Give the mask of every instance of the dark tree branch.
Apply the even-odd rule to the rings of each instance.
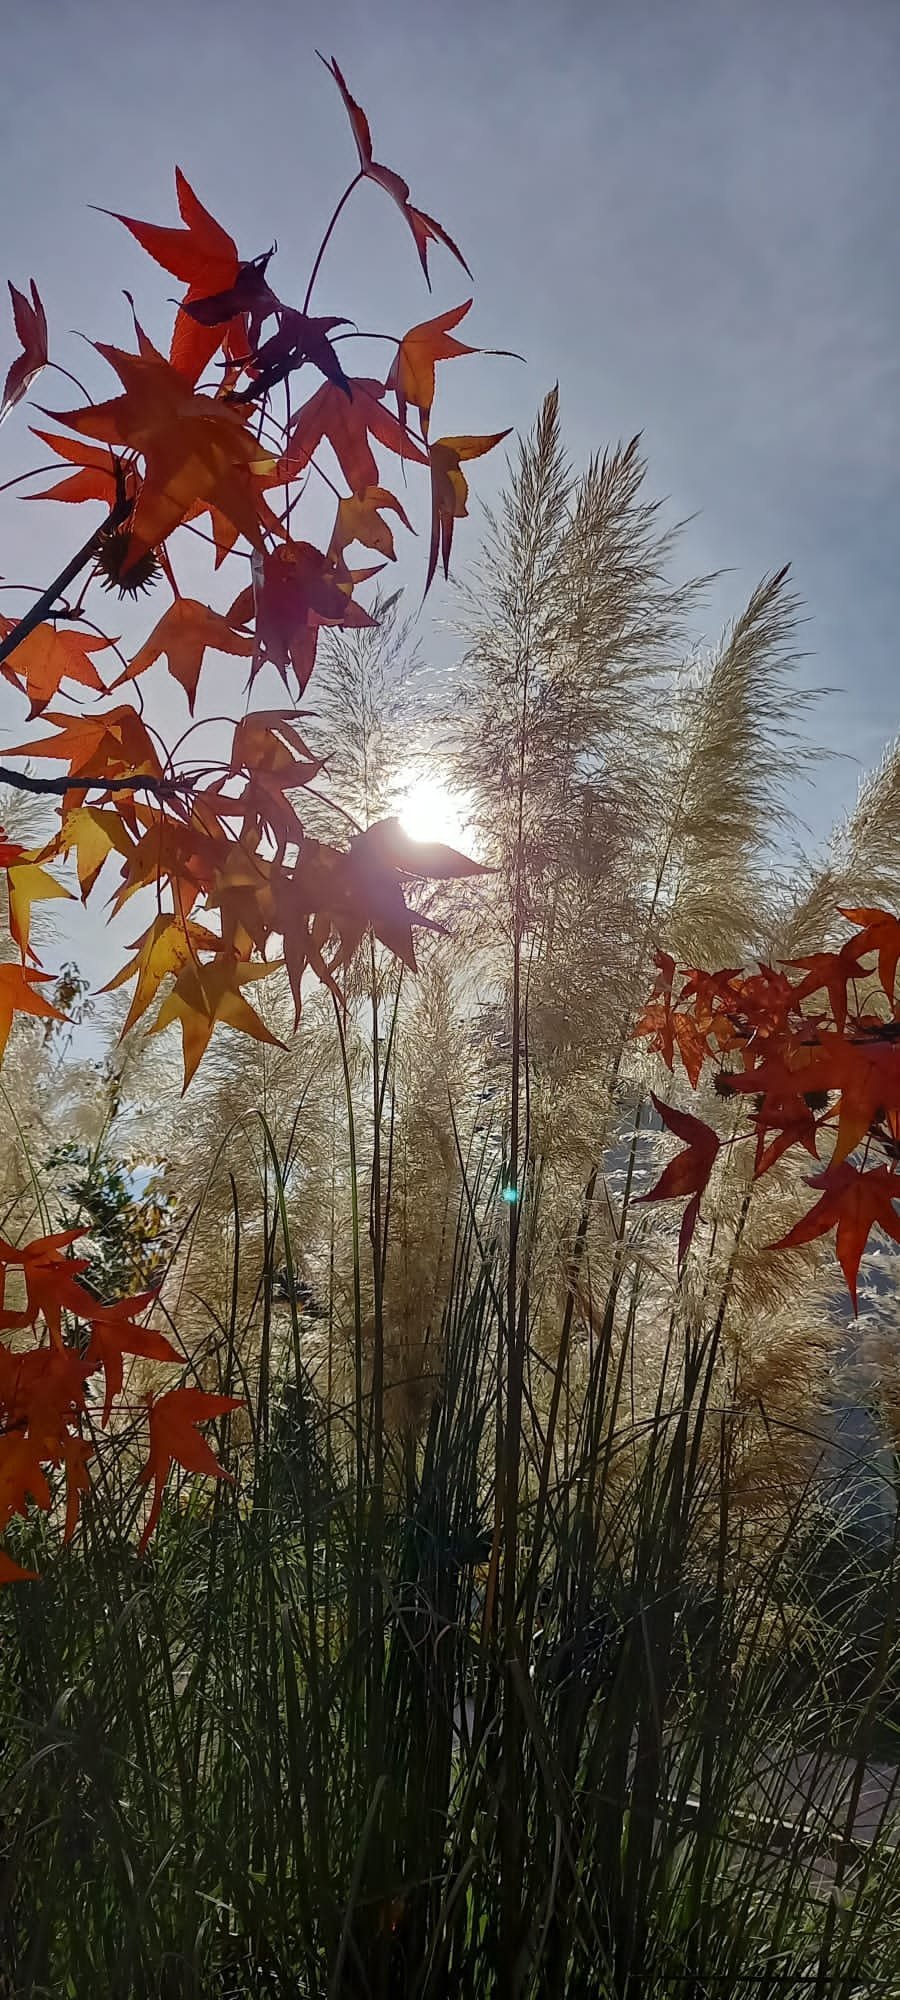
[[[0,765],[0,783],[32,793],[62,796],[69,792],[96,790],[113,793],[143,791],[163,799],[194,791],[194,779],[169,779],[146,775],[108,777],[100,775],[86,777],[70,776],[62,778],[34,777]]]
[[[131,509],[131,503],[123,492],[117,499],[107,518],[94,532],[64,567],[52,583],[33,604],[5,639],[0,642],[0,666],[14,651],[52,612],[57,601],[94,556],[104,535],[122,525]],[[49,785],[41,785],[39,789],[52,789]]]

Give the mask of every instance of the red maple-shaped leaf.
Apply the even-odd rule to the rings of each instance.
[[[430,446],[432,493],[432,517],[431,540],[425,590],[426,595],[432,582],[440,556],[445,577],[449,575],[449,565],[455,520],[467,516],[468,483],[461,469],[462,462],[481,456],[490,451],[510,433],[508,429],[495,434],[479,437],[443,437]]]
[[[0,1437],[0,1533],[4,1529],[13,1514],[26,1514],[29,1497],[42,1509],[49,1509],[52,1497],[43,1463],[40,1443],[23,1431],[14,1431]]]
[[[400,209],[412,233],[426,279],[430,287],[427,259],[428,246],[431,241],[439,241],[444,244],[471,277],[471,272],[460,250],[441,224],[411,203],[409,185],[399,174],[374,160],[369,124],[365,113],[351,95],[337,61],[320,58],[335,79],[347,110],[357,147],[361,174],[384,188]]]
[[[176,198],[184,227],[157,226],[111,211],[158,264],[188,286],[175,324],[170,352],[170,363],[191,382],[196,382],[209,360],[223,343],[227,322],[203,323],[183,309],[186,305],[226,290],[235,284],[241,267],[235,241],[200,202],[180,168],[175,169]]]
[[[65,1426],[76,1421],[84,1402],[84,1386],[92,1370],[78,1348],[50,1345],[13,1349],[0,1342],[0,1406],[4,1431],[28,1430],[44,1457],[52,1457]]]
[[[1,963],[0,968],[0,1059],[5,1049],[15,1013],[24,1013],[44,1019],[63,1021],[67,1018],[36,989],[40,983],[50,981],[51,975],[32,968],[10,963]]]
[[[792,1045],[784,1055],[770,1057],[744,1075],[729,1077],[730,1091],[763,1095],[765,1111],[770,1101],[808,1092],[839,1093],[837,1138],[831,1164],[837,1168],[851,1154],[884,1113],[900,1110],[900,1047],[896,1041],[862,1037],[853,1039],[829,1032],[814,1043]]]
[[[154,1290],[108,1306],[94,1306],[90,1315],[91,1335],[85,1358],[90,1367],[104,1370],[105,1396],[102,1419],[104,1427],[108,1422],[113,1401],[121,1391],[123,1383],[123,1355],[128,1355],[168,1363],[184,1360],[166,1337],[154,1328],[137,1326],[136,1319],[157,1298]]]
[[[863,968],[859,961],[858,947],[851,952],[845,944],[840,952],[820,952],[804,957],[800,957],[787,962],[792,968],[806,971],[806,977],[794,987],[795,1003],[821,990],[827,991],[836,1027],[843,1032],[847,1016],[847,987],[851,981],[863,975]]]
[[[761,1110],[753,1114],[752,1120],[757,1132],[754,1174],[756,1178],[770,1170],[785,1153],[800,1144],[813,1158],[817,1158],[817,1144],[818,1122],[802,1095],[787,1097],[783,1100],[767,1097]],[[770,1140],[767,1135],[774,1130],[776,1137]]]
[[[422,436],[427,440],[428,426],[435,393],[435,368],[438,361],[474,354],[481,351],[457,339],[450,331],[470,310],[472,302],[470,297],[460,305],[410,328],[399,343],[397,353],[387,378],[386,388],[396,395],[399,422],[406,427],[408,405],[412,405],[419,413]]]
[[[444,925],[407,904],[402,881],[429,878],[444,880],[490,872],[442,843],[416,842],[404,834],[396,818],[377,823],[352,839],[346,851],[311,839],[304,840],[296,867],[291,874],[274,878],[275,929],[283,936],[285,960],[299,1017],[302,980],[308,967],[341,999],[334,973],[347,966],[368,931],[414,972],[417,966],[412,932],[417,928],[440,933]],[[328,960],[324,953],[334,945],[334,955]]]
[[[352,578],[336,560],[307,542],[289,542],[267,553],[254,569],[254,584],[243,591],[228,612],[232,624],[247,623],[255,613],[255,638],[251,679],[267,661],[276,667],[287,685],[287,668],[292,666],[302,696],[313,668],[319,627],[327,625],[357,629],[374,627],[375,619],[351,598]]]
[[[31,279],[31,300],[8,281],[8,287],[12,303],[14,326],[23,350],[13,361],[7,373],[3,395],[0,401],[0,423],[27,392],[30,385],[46,364],[48,355],[48,341],[46,315],[34,280]]]
[[[111,507],[117,496],[117,470],[124,462],[117,459],[111,449],[90,445],[80,439],[73,439],[32,427],[34,435],[50,446],[57,455],[78,469],[49,488],[31,492],[24,497],[30,501],[51,499],[71,504],[91,500],[99,500]]]
[[[719,1136],[707,1124],[691,1115],[665,1104],[651,1093],[653,1105],[665,1125],[685,1142],[686,1150],[668,1163],[652,1190],[636,1198],[639,1203],[676,1198],[686,1194],[691,1196],[682,1219],[679,1239],[678,1266],[680,1270],[686,1256],[700,1212],[700,1202],[707,1185],[720,1148]]]
[[[0,666],[0,671],[11,685],[23,688],[31,703],[29,719],[38,716],[58,692],[63,679],[69,679],[97,691],[103,691],[104,685],[90,656],[109,647],[112,642],[103,636],[42,623],[32,631]],[[16,621],[0,614],[0,639],[8,637],[15,628]]]
[[[0,1271],[4,1285],[3,1303],[0,1309],[0,1330],[34,1324],[42,1315],[56,1347],[62,1346],[61,1316],[64,1310],[84,1319],[89,1319],[97,1300],[77,1280],[87,1266],[87,1259],[72,1259],[65,1254],[72,1244],[88,1232],[82,1227],[47,1235],[22,1246],[14,1246],[0,1239]],[[8,1309],[5,1302],[5,1273],[16,1267],[22,1272],[26,1296],[26,1308]]]
[[[900,1178],[883,1166],[862,1171],[846,1160],[837,1165],[831,1164],[820,1174],[810,1177],[808,1185],[824,1190],[814,1209],[802,1219],[773,1247],[787,1249],[801,1246],[836,1229],[836,1253],[848,1285],[855,1312],[857,1308],[857,1284],[860,1261],[872,1228],[877,1225],[895,1241],[900,1242],[900,1220],[893,1204],[900,1195]]]
[[[427,463],[425,455],[393,414],[384,407],[385,386],[372,378],[348,377],[349,397],[327,380],[300,409],[290,427],[286,450],[270,483],[281,484],[300,476],[325,438],[329,442],[354,495],[379,486],[379,471],[370,438],[408,462]]]
[[[280,537],[282,527],[265,502],[261,478],[273,472],[275,461],[244,426],[237,411],[220,400],[195,392],[176,367],[155,356],[135,355],[98,342],[99,350],[119,374],[124,393],[103,403],[76,410],[54,412],[55,418],[83,435],[138,452],[144,458],[144,476],[128,527],[129,545],[119,578],[126,579],[129,566],[164,542],[198,503],[214,505],[254,547],[263,548],[263,528]]]
[[[857,935],[841,950],[850,953],[853,959],[863,958],[873,953],[878,954],[878,975],[888,1001],[893,1005],[897,965],[900,960],[900,918],[888,912],[876,908],[863,907],[859,908],[842,908],[839,914],[860,928]]]
[[[208,1443],[196,1426],[241,1407],[241,1399],[207,1393],[195,1388],[176,1388],[152,1399],[149,1408],[150,1449],[148,1459],[139,1476],[142,1483],[153,1483],[152,1503],[139,1545],[141,1553],[146,1547],[159,1520],[165,1484],[171,1467],[176,1464],[185,1470],[214,1478],[233,1480],[233,1475],[220,1465]]]
[[[674,1055],[677,1048],[692,1086],[696,1088],[704,1063],[709,1053],[707,1037],[712,1016],[710,1009],[704,1009],[704,1027],[700,1025],[694,1013],[678,1011],[673,999],[673,982],[676,972],[676,961],[668,952],[658,951],[655,956],[657,975],[647,1003],[632,1031],[635,1038],[648,1037],[651,1047],[659,1053],[670,1070],[674,1070]]]
[[[178,597],[163,615],[151,634],[133,657],[127,670],[112,685],[116,687],[135,679],[148,670],[161,655],[165,655],[170,675],[181,685],[187,695],[190,712],[193,716],[201,667],[207,649],[240,657],[251,657],[254,648],[252,639],[234,630],[226,618],[201,602],[190,598]]]

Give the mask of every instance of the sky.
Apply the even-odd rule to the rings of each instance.
[[[323,225],[356,160],[343,108],[315,49],[336,57],[372,123],[376,156],[396,167],[463,248],[475,276],[475,304],[463,329],[474,342],[519,350],[526,363],[474,357],[444,369],[435,432],[529,429],[544,392],[558,380],[565,433],[574,462],[642,430],[652,495],[667,499],[666,519],[692,518],[681,545],[683,573],[726,571],[711,591],[704,627],[710,640],[765,573],[788,561],[806,609],[804,681],[835,690],[814,718],[817,737],[839,754],[799,803],[815,835],[852,803],[859,775],[900,727],[896,640],[900,619],[900,369],[897,330],[900,302],[900,6],[889,0],[573,0],[392,0],[305,4],[305,0],[33,1],[5,12],[0,83],[0,275],[39,281],[56,351],[102,395],[116,387],[68,329],[129,345],[128,286],[152,332],[164,333],[158,306],[177,289],[97,206],[173,223],[175,161],[249,256],[278,240],[277,290],[298,303]],[[365,187],[348,209],[317,290],[318,309],[397,330],[470,295],[465,274],[436,246],[432,305],[401,218],[377,188]],[[0,575],[38,585],[73,546],[86,514],[20,505],[16,494],[0,497]],[[16,411],[0,433],[0,481],[29,464],[28,412]],[[444,644],[434,629],[448,603],[436,590],[419,623],[423,653]],[[474,492],[490,500],[504,469],[500,453],[472,468]],[[0,687],[0,742],[22,729],[22,702]],[[36,394],[52,408],[79,400],[66,383],[45,377]],[[457,528],[458,563],[476,550],[475,520]],[[9,331],[0,324],[0,369],[13,354]]]

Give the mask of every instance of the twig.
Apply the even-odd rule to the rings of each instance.
[[[104,535],[120,526],[128,516],[132,504],[125,495],[121,494],[104,522],[92,534],[65,566],[53,582],[36,600],[4,640],[0,641],[0,665],[4,662],[44,620],[52,611],[54,605],[77,575],[86,567],[96,552]],[[33,789],[52,789],[52,786],[35,785]]]
[[[34,777],[0,765],[0,783],[32,793],[63,796],[70,791],[88,791],[94,789],[107,792],[142,791],[164,798],[195,790],[194,779],[165,778],[142,774],[112,777],[99,775],[85,777],[69,776],[62,778]]]

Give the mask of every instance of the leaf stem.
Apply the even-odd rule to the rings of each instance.
[[[357,186],[365,176],[361,169],[351,181],[340,198],[325,231],[314,262],[308,283],[302,309],[303,313],[307,314],[314,285],[326,250],[340,216],[347,202]]]

